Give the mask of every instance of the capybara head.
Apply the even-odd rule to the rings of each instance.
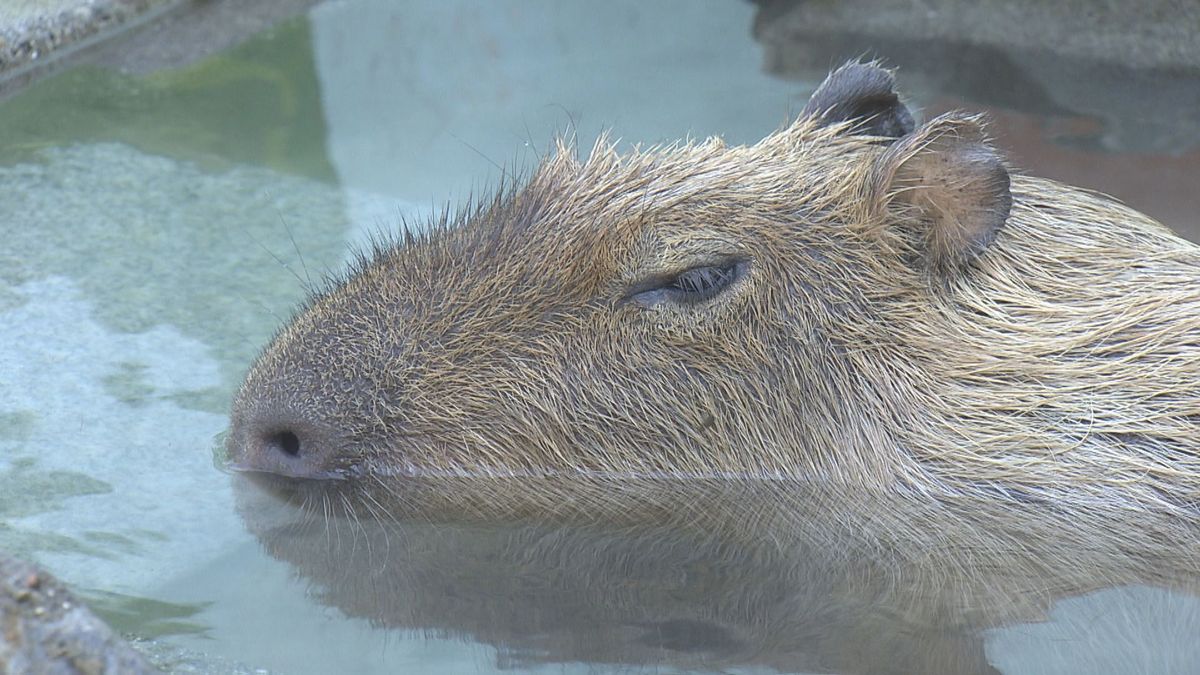
[[[720,139],[620,153],[602,140],[583,161],[562,144],[523,184],[461,214],[379,247],[343,279],[312,299],[257,359],[235,401],[229,447],[234,467],[267,474],[383,485],[419,476],[590,476],[609,482],[657,476],[785,478],[943,496],[969,492],[1029,503],[1147,505],[1193,513],[1200,490],[1200,253],[1149,219],[1102,197],[1010,172],[973,115],[947,114],[917,126],[893,89],[893,75],[873,64],[852,63],[830,74],[795,123],[748,147],[727,147]]]

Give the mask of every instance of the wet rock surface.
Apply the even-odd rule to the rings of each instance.
[[[952,0],[851,0],[834,3],[805,0],[758,0],[757,32],[769,42],[788,33],[852,27],[864,34],[914,38],[928,40],[949,39],[1012,50],[1049,49],[1062,56],[1114,62],[1135,68],[1200,68],[1200,49],[1194,40],[1200,6],[1187,0],[1148,0],[1139,3],[1081,0],[1047,3],[1036,0],[1016,0],[963,3]]]
[[[126,673],[133,674],[158,672],[53,577],[28,563],[0,556],[0,673],[77,673],[81,674]]]
[[[182,67],[237,46],[259,32],[309,9],[319,0],[256,0],[252,3],[235,0],[0,0],[0,101],[32,83],[81,62],[126,73],[141,74]]]
[[[0,10],[0,73],[37,61],[53,51],[120,25],[157,6],[167,4],[170,0],[8,0]]]

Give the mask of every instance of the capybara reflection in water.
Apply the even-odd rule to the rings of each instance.
[[[378,510],[404,480],[426,476],[583,476],[602,486],[631,478],[789,479],[936,500],[963,498],[1048,507],[1066,522],[1126,509],[1155,510],[1194,534],[1200,479],[1200,249],[1112,199],[1011,171],[975,116],[951,113],[917,125],[895,92],[892,74],[874,64],[851,63],[830,74],[794,123],[749,147],[729,147],[719,139],[619,153],[604,140],[582,161],[564,144],[523,185],[378,249],[304,307],[255,361],[234,404],[229,445],[230,464],[244,471],[352,487]],[[588,510],[587,500],[497,488],[468,504],[476,512],[553,514]],[[1163,532],[1128,532],[1127,547]],[[846,510],[871,508],[858,498]]]

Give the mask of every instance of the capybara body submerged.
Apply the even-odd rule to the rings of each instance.
[[[479,476],[493,486],[471,508],[501,512],[587,510],[586,501],[496,488],[503,476],[587,477],[599,486],[650,478],[788,479],[936,501],[966,497],[1029,507],[1044,504],[1066,522],[1129,509],[1157,511],[1177,536],[1194,536],[1200,483],[1200,249],[1112,199],[1010,171],[975,117],[950,113],[917,126],[893,90],[891,74],[871,64],[848,64],[830,75],[795,123],[750,147],[728,147],[718,139],[622,154],[601,141],[584,161],[562,146],[518,189],[378,250],[304,308],[255,362],[235,402],[229,444],[232,466],[250,472],[353,486],[381,512],[380,494],[398,494],[404,481],[429,476]],[[844,509],[871,509],[856,497]]]

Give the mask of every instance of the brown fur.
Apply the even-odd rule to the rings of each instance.
[[[718,139],[620,154],[602,139],[583,162],[564,143],[519,190],[378,250],[299,313],[258,358],[238,395],[228,443],[232,465],[301,507],[269,518],[252,506],[261,489],[240,492],[249,525],[275,555],[293,562],[332,605],[387,625],[462,632],[551,661],[768,665],[784,670],[991,673],[978,629],[1039,616],[1053,599],[1116,585],[1142,583],[1196,591],[1200,570],[1200,249],[1108,198],[1008,171],[975,117],[948,114],[914,129],[886,73],[871,64],[850,64],[832,74],[797,122],[750,147],[727,147]],[[681,271],[735,280],[711,299],[689,304],[662,288]],[[697,645],[661,643],[663,627],[689,626]]]
[[[1160,513],[1161,529],[1127,533],[1114,547],[1165,536],[1194,543],[1200,496],[1200,249],[1111,199],[1033,177],[1010,174],[985,140],[979,119],[951,114],[931,121],[897,139],[857,133],[858,121],[807,116],[750,147],[727,147],[720,139],[620,153],[604,139],[582,161],[564,144],[521,187],[475,210],[384,247],[301,311],[256,361],[234,405],[231,456],[240,468],[305,477],[334,477],[387,494],[408,476],[588,476],[601,486],[633,477],[719,477],[736,480],[787,479],[949,502],[963,498],[1050,505],[1062,522],[1086,523],[1125,509]],[[749,262],[749,272],[711,301],[693,306],[638,302],[640,286],[716,260]],[[567,495],[506,494],[493,488],[474,508],[548,513],[589,507]],[[298,453],[279,453],[281,432],[295,433]]]

